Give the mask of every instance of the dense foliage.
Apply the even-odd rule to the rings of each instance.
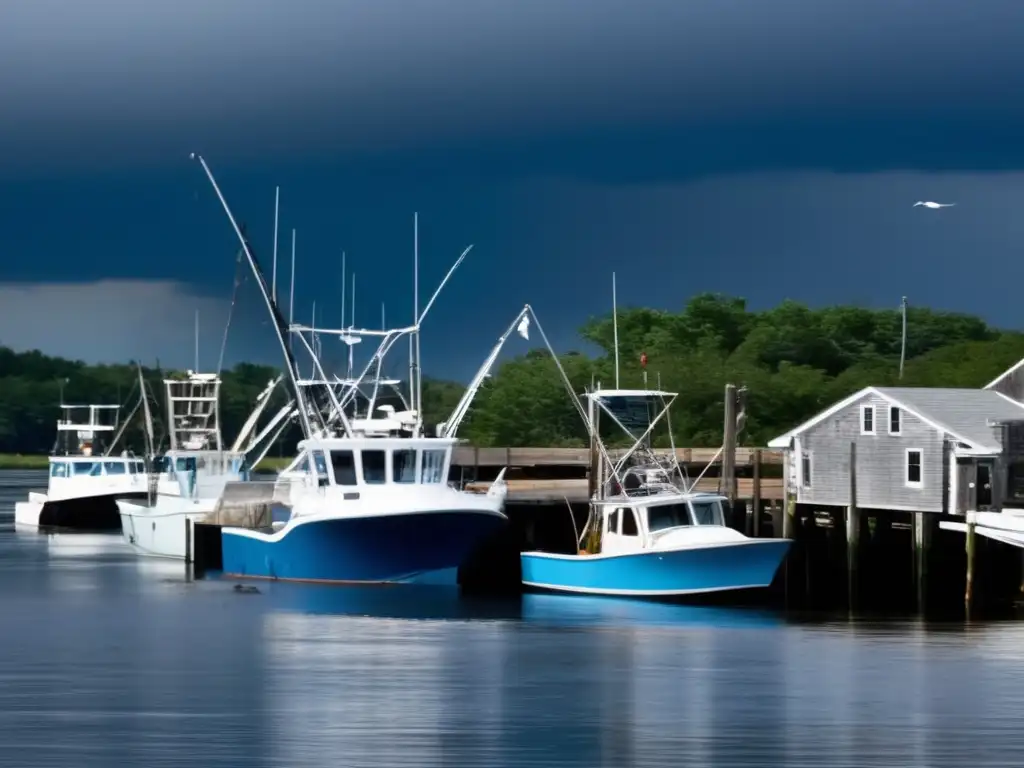
[[[813,310],[790,300],[764,312],[749,311],[742,299],[706,294],[695,297],[678,313],[643,308],[620,309],[618,321],[621,387],[642,387],[641,352],[648,356],[648,384],[681,393],[672,411],[672,428],[677,445],[714,446],[721,443],[723,386],[728,381],[747,388],[747,423],[740,443],[758,446],[853,391],[867,385],[898,384],[901,331],[900,311],[837,307]],[[62,386],[65,402],[122,402],[129,411],[137,400],[135,365],[92,365],[49,357],[38,352],[16,353],[0,346],[0,453],[46,453],[53,445],[55,419]],[[459,435],[477,444],[500,446],[583,445],[583,429],[550,356],[542,348],[503,363],[481,390]],[[911,307],[908,313],[908,338],[903,386],[982,386],[1024,356],[1024,334],[993,329],[977,317]],[[596,359],[573,351],[559,358],[577,393],[597,382],[610,387],[614,381],[611,315],[589,320],[580,335],[603,351]],[[243,363],[223,374],[222,417],[225,437],[230,441],[275,370]],[[460,384],[425,379],[423,389],[425,418],[431,424],[446,418],[463,392]],[[162,371],[143,369],[153,391],[162,398]],[[290,453],[298,434],[294,431],[272,454]],[[137,446],[140,433],[135,427],[127,434]]]

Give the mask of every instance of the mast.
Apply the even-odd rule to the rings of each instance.
[[[194,369],[197,373],[199,370],[199,311],[198,308],[195,312],[195,358]]]
[[[618,333],[617,330],[617,308],[616,285],[616,275],[614,271],[612,275],[613,321],[614,353],[615,369],[615,383],[616,389],[620,389],[619,362]]]
[[[313,434],[309,418],[309,413],[303,392],[298,383],[295,361],[288,344],[287,330],[284,324],[284,319],[275,301],[271,296],[261,269],[251,249],[247,238],[238,225],[210,169],[201,155],[193,153],[192,158],[198,160],[213,188],[242,246],[264,300],[274,322],[275,330],[284,355],[289,378],[295,395],[298,412],[304,435],[308,437]]]
[[[291,273],[290,286],[289,309],[289,325],[292,325],[294,321],[294,301],[295,279],[296,249],[296,231],[293,227],[291,241]]]
[[[905,357],[907,337],[907,297],[903,296],[901,302],[902,325],[901,346],[901,352],[899,368],[899,379],[902,379],[904,368]]]
[[[420,327],[418,287],[419,281],[418,211],[414,215],[414,308],[415,328],[414,335],[415,357],[415,374],[416,386],[414,406],[417,422],[416,436],[421,435],[423,422],[422,411],[422,392],[420,346]]]
[[[278,241],[279,205],[279,185],[275,189],[274,226],[273,260],[272,267],[272,287],[271,296],[276,301],[277,258],[278,252]]]

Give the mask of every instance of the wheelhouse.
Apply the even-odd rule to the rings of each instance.
[[[445,485],[447,481],[454,440],[439,438],[405,438],[397,439],[376,438],[356,441],[343,439],[302,442],[295,472],[315,477],[319,486],[337,486],[341,487],[401,485]]]
[[[681,528],[701,526],[725,526],[725,519],[722,503],[723,497],[711,494],[666,495],[661,498],[649,497],[623,497],[606,499],[602,505],[602,532],[604,541],[614,540],[619,537],[639,542],[659,537],[666,532]]]
[[[145,474],[145,463],[140,459],[128,457],[63,456],[49,458],[49,473],[51,479],[63,479],[85,477],[106,477]]]

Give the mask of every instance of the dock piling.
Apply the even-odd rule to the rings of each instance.
[[[965,593],[964,602],[967,616],[969,619],[973,598],[973,582],[975,563],[975,550],[976,546],[975,535],[975,523],[969,514],[966,531],[966,542],[965,542],[967,561],[966,566]]]
[[[859,580],[859,558],[860,516],[857,504],[857,478],[856,465],[857,461],[856,442],[850,442],[850,493],[849,504],[846,511],[846,541],[847,563],[847,597],[849,609],[854,609],[857,604]]]

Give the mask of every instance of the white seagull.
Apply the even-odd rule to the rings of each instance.
[[[950,203],[946,204],[928,201],[917,201],[913,207],[920,206],[924,206],[931,209],[936,209],[953,206],[957,203]]]

